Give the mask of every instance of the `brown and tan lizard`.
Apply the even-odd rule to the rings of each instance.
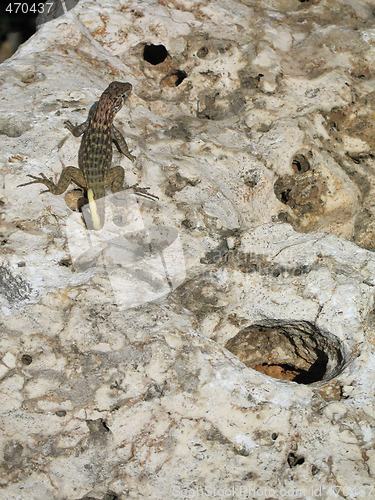
[[[104,203],[100,203],[99,211],[95,201],[105,196],[106,189],[110,186],[113,193],[120,191],[124,188],[124,169],[120,166],[112,167],[112,141],[115,142],[117,149],[133,162],[136,158],[129,152],[128,147],[122,134],[113,124],[114,116],[121,108],[131,92],[133,86],[129,83],[112,82],[103,93],[97,103],[91,108],[88,118],[84,123],[75,126],[69,121],[65,121],[65,125],[77,138],[83,134],[78,155],[78,168],[70,166],[64,168],[56,185],[41,172],[40,177],[28,174],[33,180],[19,186],[24,186],[36,183],[43,183],[49,188],[41,193],[50,192],[56,195],[62,194],[72,182],[84,189],[89,205],[93,228],[97,230],[102,228],[104,221]],[[144,195],[154,199],[157,197],[148,193],[146,188],[132,186],[137,194]]]

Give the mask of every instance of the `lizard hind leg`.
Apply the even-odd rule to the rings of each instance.
[[[124,169],[120,166],[116,166],[108,170],[106,174],[105,183],[106,187],[111,187],[111,191],[114,193],[118,192],[122,190],[124,186]]]
[[[18,187],[24,186],[32,184],[40,183],[44,184],[48,188],[45,192],[50,192],[56,195],[62,194],[69,186],[70,182],[74,182],[76,184],[81,187],[85,187],[86,183],[83,174],[81,170],[75,167],[70,166],[63,169],[56,185],[52,180],[51,180],[46,177],[42,172],[39,177],[34,175],[28,174],[28,177],[32,178],[33,180],[23,184],[19,185]]]
[[[120,190],[133,189],[135,194],[139,195],[139,196],[154,200],[158,199],[158,197],[148,192],[149,187],[143,188],[138,186],[138,183],[130,186],[126,185],[124,187],[124,170],[121,166],[117,166],[110,169],[107,175],[106,180],[106,187],[110,186],[113,193],[119,192]]]

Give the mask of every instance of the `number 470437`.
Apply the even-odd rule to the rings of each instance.
[[[24,13],[24,14],[29,13],[43,13],[46,11],[48,15],[52,7],[53,2],[40,3],[33,3],[29,4],[25,2],[20,3],[16,2],[12,2],[7,5],[5,11],[11,14]]]

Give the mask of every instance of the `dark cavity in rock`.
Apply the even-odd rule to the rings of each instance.
[[[168,56],[168,52],[164,45],[160,45],[146,44],[144,48],[143,56],[145,61],[149,62],[150,64],[155,65],[162,63],[167,57]]]

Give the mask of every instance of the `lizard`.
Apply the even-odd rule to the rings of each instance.
[[[48,189],[41,192],[41,194],[47,192],[57,195],[62,194],[72,182],[82,188],[87,195],[93,228],[97,230],[102,229],[104,222],[104,204],[100,204],[99,214],[96,201],[105,196],[106,188],[110,187],[113,193],[123,190],[124,178],[124,170],[121,166],[111,167],[112,161],[112,141],[114,142],[118,150],[133,162],[136,158],[130,153],[123,135],[113,124],[114,117],[121,108],[131,93],[133,87],[130,83],[113,81],[102,94],[98,102],[93,105],[86,121],[79,125],[74,125],[68,120],[64,122],[67,129],[76,137],[82,136],[78,157],[78,167],[69,166],[64,168],[56,184],[42,173],[37,176],[27,174],[33,180],[19,186],[23,186],[38,183],[44,184]],[[133,185],[135,193],[153,198],[158,198],[148,193],[146,188],[141,188]]]

